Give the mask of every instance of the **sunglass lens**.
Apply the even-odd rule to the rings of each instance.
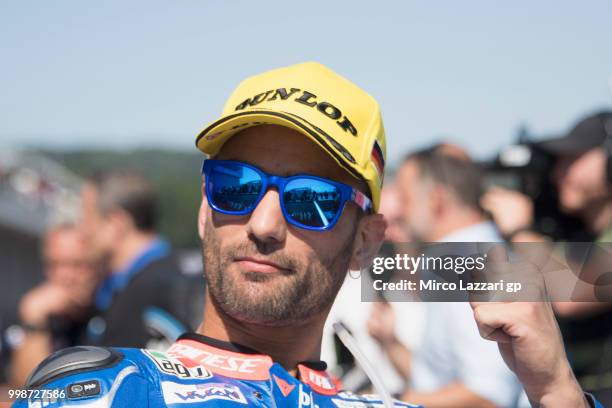
[[[226,163],[219,163],[214,166],[210,172],[207,181],[209,185],[209,197],[215,206],[224,211],[238,213],[244,213],[250,211],[255,205],[261,192],[262,186],[262,179],[258,172],[249,167],[240,164]]]
[[[341,197],[340,191],[335,185],[319,180],[307,178],[299,178],[288,181],[283,194],[283,199],[286,213],[292,220],[301,225],[317,228],[325,228],[334,220],[340,209]]]

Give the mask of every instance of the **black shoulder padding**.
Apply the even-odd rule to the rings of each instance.
[[[109,348],[105,348],[89,346],[78,346],[68,348],[55,352],[42,361],[31,374],[26,383],[26,388],[36,388],[58,378],[71,374],[109,367],[114,365],[123,359],[123,355],[117,351]]]

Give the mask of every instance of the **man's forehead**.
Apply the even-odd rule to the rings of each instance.
[[[225,143],[215,158],[218,159],[243,161],[254,165],[269,173],[284,176],[288,176],[296,174],[310,174],[332,179],[349,184],[360,183],[347,172],[319,146],[301,133],[285,127],[270,125],[250,127],[238,133]]]
[[[418,172],[418,167],[414,159],[409,159],[402,162],[400,166],[397,173],[397,180],[401,179],[412,178],[416,176]],[[401,183],[398,183],[398,187],[401,187]]]
[[[62,227],[54,228],[47,232],[47,235],[45,241],[46,246],[61,245],[68,243],[81,243],[84,239],[83,233],[78,227],[74,226],[68,227]]]
[[[424,177],[421,177],[419,167],[414,159],[408,159],[401,164],[396,175],[396,186],[400,195],[411,194],[415,189],[419,189],[427,183]]]

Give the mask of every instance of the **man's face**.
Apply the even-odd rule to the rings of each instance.
[[[408,236],[419,241],[426,241],[434,221],[434,216],[432,212],[430,200],[430,186],[422,180],[418,166],[413,160],[407,160],[400,168],[397,175],[396,181],[402,212],[405,227],[408,229]]]
[[[394,185],[387,185],[382,189],[381,196],[380,208],[379,212],[384,215],[387,225],[385,233],[385,240],[399,243],[400,242],[407,242],[409,239],[408,231],[404,222],[404,217],[402,204],[397,187]]]
[[[586,208],[591,204],[607,198],[609,193],[605,175],[606,157],[602,149],[596,148],[581,154],[560,157],[553,173],[553,179],[559,190],[559,201],[562,209],[569,213],[577,213]]]
[[[204,223],[203,248],[205,268],[211,298],[222,311],[239,321],[267,325],[282,326],[305,322],[327,311],[331,306],[348,270],[357,223],[357,207],[349,202],[335,227],[327,231],[311,231],[298,228],[287,223],[282,213],[277,188],[270,188],[250,215],[239,216],[222,214],[207,208],[206,216],[199,220]],[[216,159],[243,161],[256,166],[270,174],[285,176],[300,174],[311,174],[340,181],[366,191],[364,185],[350,176],[316,145],[304,136],[287,128],[276,126],[258,126],[244,130],[225,143]]]
[[[83,186],[81,192],[82,226],[84,235],[87,242],[87,248],[90,255],[93,259],[99,260],[108,255],[113,245],[114,237],[111,225],[100,212],[97,205],[97,191],[95,185],[88,183]]]
[[[89,255],[84,237],[81,231],[76,228],[59,228],[49,232],[44,243],[43,254],[45,265],[45,272],[49,281],[69,288],[76,289],[93,284],[96,280],[96,269]]]

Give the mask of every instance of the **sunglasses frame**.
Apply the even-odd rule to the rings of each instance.
[[[227,160],[206,159],[203,163],[201,172],[204,177],[205,189],[207,200],[211,208],[220,213],[231,215],[243,215],[250,214],[258,205],[263,197],[271,186],[278,187],[280,206],[285,220],[290,224],[298,228],[315,231],[327,231],[334,227],[343,212],[347,202],[352,201],[362,210],[366,212],[372,212],[372,204],[370,199],[362,192],[349,185],[329,179],[307,174],[298,174],[287,177],[272,175],[267,173],[255,166],[241,161]],[[339,209],[333,219],[325,225],[321,227],[315,227],[302,224],[292,219],[286,210],[283,195],[286,185],[290,182],[297,179],[311,179],[327,183],[337,188],[340,193],[340,202]],[[212,199],[212,195],[210,190],[209,175],[216,166],[226,164],[246,167],[254,171],[261,177],[262,183],[262,187],[257,198],[254,202],[248,209],[239,211],[230,211],[222,209],[215,205]]]

